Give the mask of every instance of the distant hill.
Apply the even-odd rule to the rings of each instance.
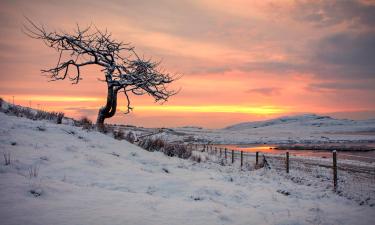
[[[275,127],[287,127],[291,128],[296,127],[324,127],[347,126],[352,126],[369,123],[375,123],[375,120],[366,120],[360,121],[345,119],[339,119],[333,118],[329,116],[325,116],[313,114],[304,114],[302,115],[281,117],[269,120],[262,121],[248,122],[241,123],[229,126],[223,129],[226,130],[235,131],[239,131],[258,128]]]

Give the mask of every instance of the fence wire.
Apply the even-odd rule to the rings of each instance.
[[[333,164],[333,158],[303,157],[289,155],[289,174],[287,171],[286,154],[273,154],[258,152],[242,152],[242,161],[243,169],[254,169],[261,164],[266,160],[269,169],[277,171],[281,175],[287,176],[294,181],[304,183],[308,185],[319,185],[330,189],[334,189]],[[367,164],[352,160],[347,160],[347,156],[354,157],[375,159],[370,157],[359,156],[343,153],[337,153],[337,186],[335,190],[338,194],[354,200],[361,204],[366,204],[371,206],[375,206],[375,163]],[[200,146],[195,146],[195,150],[204,151],[211,155],[215,155],[215,157],[223,162],[227,165],[241,165],[241,151],[217,147],[210,145],[202,145]],[[232,164],[232,158],[234,162]]]

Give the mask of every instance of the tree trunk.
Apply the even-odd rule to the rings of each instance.
[[[118,90],[111,86],[109,86],[108,89],[107,97],[107,101],[106,105],[101,108],[100,109],[98,115],[96,124],[99,130],[102,130],[104,127],[104,123],[105,119],[109,118],[115,115],[116,110],[117,106],[117,94]]]

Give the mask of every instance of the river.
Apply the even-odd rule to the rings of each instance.
[[[291,156],[305,156],[323,158],[332,158],[332,151],[322,150],[283,150],[275,149],[276,145],[215,145],[216,147],[225,148],[232,150],[248,152],[258,152],[270,154],[284,154],[288,151]],[[338,151],[337,153],[338,159],[345,159],[356,160],[366,162],[371,162],[375,163],[375,151]]]

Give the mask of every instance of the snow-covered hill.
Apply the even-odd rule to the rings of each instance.
[[[281,126],[285,128],[293,128],[301,126],[306,128],[319,127],[334,127],[339,126],[343,128],[349,127],[360,131],[369,131],[365,128],[370,128],[371,131],[375,131],[375,120],[367,120],[359,121],[344,119],[335,119],[331,117],[327,116],[321,116],[314,114],[303,114],[305,115],[293,116],[288,116],[264,121],[248,122],[237,124],[223,128],[229,130],[242,130],[258,128],[264,127]]]
[[[188,160],[168,157],[158,152],[148,152],[125,141],[119,141],[97,132],[88,132],[76,127],[64,124],[60,125],[45,121],[36,121],[10,116],[0,113],[0,154],[10,155],[11,161],[10,166],[1,161],[0,170],[0,220],[2,225],[19,224],[71,224],[133,224],[202,224],[206,225],[213,224],[374,224],[374,208],[369,206],[360,206],[355,202],[332,193],[331,189],[318,184],[309,186],[295,184],[290,180],[269,171],[262,170],[241,172],[236,166],[223,167],[213,162],[198,163]]]
[[[304,115],[284,117],[264,121],[248,122],[237,124],[221,129],[207,129],[185,128],[176,128],[175,131],[179,132],[180,137],[189,136],[193,139],[204,141],[210,141],[214,143],[231,144],[261,144],[306,143],[322,143],[351,142],[362,143],[366,142],[375,143],[375,119],[365,120],[359,120],[337,119],[326,116],[321,116],[313,114],[306,114]],[[173,139],[173,134],[170,134],[168,137]],[[177,140],[179,137],[175,137]]]

